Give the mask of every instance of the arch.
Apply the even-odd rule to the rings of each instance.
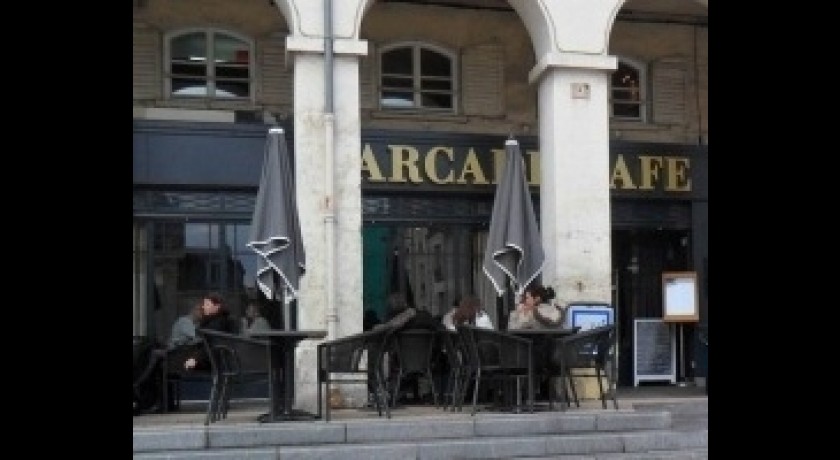
[[[579,0],[561,3],[548,0],[507,0],[521,18],[531,38],[537,59],[550,53],[563,52],[594,54],[607,54],[609,36],[616,17],[625,0],[608,0],[614,3],[611,9],[605,8],[609,2],[599,2],[595,5],[588,1]],[[581,28],[580,23],[584,23],[589,27]],[[592,32],[580,33],[588,28]]]
[[[507,0],[521,19],[530,37],[537,59],[546,54],[556,52],[577,52],[593,54],[606,54],[611,30],[618,12],[626,0],[605,0],[614,3],[611,9],[604,8],[603,3],[593,6],[589,0],[573,0],[562,4],[549,0]],[[300,34],[299,21],[294,4],[296,0],[272,0],[277,4],[289,25],[292,34]],[[347,38],[358,39],[364,17],[377,0],[357,0],[352,36]],[[581,35],[581,20],[600,27],[590,28],[593,32]],[[703,4],[707,4],[707,0],[692,0]],[[575,14],[566,14],[574,9]],[[585,15],[582,19],[581,12]]]
[[[275,5],[277,6],[285,20],[290,34],[295,35],[300,34],[299,25],[300,21],[296,10],[294,6],[294,0],[272,0]]]

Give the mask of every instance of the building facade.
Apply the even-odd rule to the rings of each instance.
[[[662,317],[662,271],[691,271],[698,275],[700,323],[708,325],[708,26],[707,1],[627,0],[237,0],[135,0],[133,29],[134,185],[134,334],[167,338],[170,324],[206,290],[222,291],[233,314],[240,317],[248,300],[260,296],[254,284],[255,257],[246,247],[268,126],[283,126],[292,156],[307,265],[293,319],[299,329],[326,329],[332,338],[362,331],[365,309],[383,318],[387,294],[398,289],[417,307],[441,315],[461,294],[478,293],[497,325],[503,325],[504,314],[480,267],[505,138],[514,136],[522,145],[547,259],[541,282],[556,289],[558,302],[605,301],[615,306],[619,333],[619,385],[632,385],[635,318]],[[696,339],[697,325],[685,324],[679,354],[681,379],[705,377],[708,358]],[[314,343],[303,343],[297,355],[298,405],[314,407]]]

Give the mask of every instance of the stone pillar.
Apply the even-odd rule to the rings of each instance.
[[[325,63],[322,40],[290,36],[287,40],[287,50],[294,53],[294,140],[296,187],[299,211],[307,261],[306,274],[302,279],[298,307],[298,329],[327,329],[330,310],[328,290],[331,285],[334,293],[338,337],[362,331],[362,305],[361,168],[359,72],[358,56],[367,53],[367,42],[354,40],[336,40],[334,47],[334,114],[326,114]],[[296,358],[296,408],[313,411],[317,408],[316,391],[316,341],[303,341],[298,348]],[[328,152],[329,135],[332,135],[332,152]],[[333,251],[329,250],[330,239],[329,232],[333,232],[332,237]],[[327,129],[332,116],[333,130]],[[326,166],[331,160],[334,164],[331,169]]]
[[[547,259],[542,278],[543,284],[553,287],[557,294],[556,301],[565,304],[570,301],[581,300],[611,302],[611,232],[609,182],[609,156],[608,71],[616,69],[616,59],[610,56],[572,53],[553,53],[542,58],[531,74],[531,81],[538,81],[541,185],[540,194],[540,216],[542,237]]]

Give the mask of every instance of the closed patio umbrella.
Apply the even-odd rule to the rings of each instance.
[[[505,168],[496,190],[482,269],[492,283],[498,296],[502,296],[510,285],[517,296],[521,295],[525,287],[535,279],[543,269],[545,257],[533,204],[525,175],[524,162],[518,142],[513,139],[508,139],[505,144],[506,157]]]
[[[250,241],[246,244],[258,254],[256,281],[259,288],[268,299],[275,299],[278,291],[282,289],[284,303],[283,322],[285,330],[291,330],[291,319],[289,303],[298,296],[300,277],[305,273],[305,255],[298,214],[293,171],[290,164],[284,133],[281,128],[270,128],[266,142],[261,179],[251,224]]]

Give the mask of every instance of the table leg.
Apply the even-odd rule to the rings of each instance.
[[[287,344],[284,344],[283,349],[283,353],[285,360],[285,365],[283,371],[283,377],[285,389],[283,397],[283,415],[290,415],[292,412],[292,408],[294,400],[294,352],[295,346]]]
[[[270,369],[269,378],[269,388],[270,412],[259,417],[259,422],[271,422],[301,420],[311,420],[319,417],[303,411],[297,411],[293,410],[294,398],[294,360],[297,341],[293,340],[273,340],[269,350]]]

